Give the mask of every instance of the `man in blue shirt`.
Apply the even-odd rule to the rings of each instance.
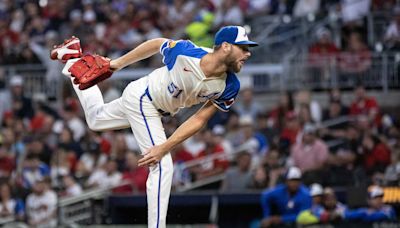
[[[344,216],[345,220],[355,221],[368,222],[396,221],[396,214],[392,206],[383,204],[383,200],[384,192],[382,188],[378,186],[372,186],[369,188],[368,195],[369,199],[368,200],[369,208],[361,208],[353,210],[349,210],[345,211]]]
[[[271,190],[267,190],[262,193],[261,199],[261,203],[263,210],[263,219],[261,222],[261,227],[268,227],[274,225],[285,223],[292,223],[296,221],[296,217],[300,212],[308,209],[311,207],[312,201],[309,191],[301,182],[301,172],[299,168],[295,167],[291,167],[286,174],[286,183],[277,186]]]

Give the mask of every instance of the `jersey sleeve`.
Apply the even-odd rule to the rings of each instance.
[[[231,73],[228,73],[226,80],[226,85],[225,89],[221,95],[217,98],[212,100],[213,104],[222,111],[227,112],[231,109],[230,108],[235,101],[240,89],[240,83],[235,74]]]
[[[160,53],[163,57],[162,62],[168,67],[168,71],[172,69],[175,63],[178,56],[181,55],[185,55],[186,53],[187,52],[196,47],[190,41],[186,40],[167,40],[161,45],[160,49]]]

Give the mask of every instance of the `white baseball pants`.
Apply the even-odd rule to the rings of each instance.
[[[167,140],[161,120],[161,115],[154,106],[146,93],[148,85],[147,76],[140,79],[132,82],[125,88],[121,97],[109,103],[105,104],[100,90],[97,85],[85,90],[80,90],[77,85],[72,83],[74,89],[79,99],[84,111],[87,123],[90,129],[96,131],[127,128],[130,126],[143,154],[152,146],[161,144]],[[148,228],[162,228],[166,227],[166,218],[171,187],[173,174],[173,162],[170,154],[168,152],[157,165],[151,166],[149,176],[146,183],[147,189],[148,217]],[[70,76],[68,69],[76,60],[69,60],[63,70],[63,74]]]

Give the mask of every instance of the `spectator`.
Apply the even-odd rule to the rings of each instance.
[[[386,167],[384,179],[387,186],[399,186],[400,184],[400,147],[399,149],[398,147],[393,149],[392,158],[392,163],[387,167]]]
[[[78,196],[83,193],[82,188],[75,180],[73,176],[69,175],[66,175],[62,177],[63,184],[65,189],[62,195],[67,197]]]
[[[197,157],[198,156],[200,152],[204,150],[206,146],[203,139],[205,130],[201,130],[185,141],[183,142],[184,148],[186,151],[190,153],[193,157]]]
[[[194,9],[195,11],[196,5],[195,1],[189,0],[176,0],[169,6],[168,15],[168,20],[171,24],[175,24],[177,29],[178,28],[179,28],[186,24],[192,19],[193,15],[193,13]]]
[[[260,113],[257,117],[256,121],[257,125],[256,126],[256,130],[261,136],[267,140],[269,145],[278,145],[279,143],[279,134],[281,130],[280,128],[277,128],[273,126],[273,120],[269,118],[268,114],[266,113]]]
[[[79,142],[85,134],[87,130],[86,126],[82,120],[79,116],[79,104],[76,99],[68,99],[65,101],[63,118],[65,121],[67,126],[72,132],[74,141]]]
[[[0,55],[2,58],[1,57],[0,62],[4,62],[4,55],[10,53],[12,47],[13,47],[18,44],[19,40],[19,34],[11,30],[8,26],[8,24],[7,22],[3,17],[0,21]]]
[[[113,140],[112,145],[110,145],[112,151],[110,157],[111,157],[117,162],[118,170],[118,171],[122,172],[125,168],[126,164],[125,159],[126,161],[126,155],[128,152],[128,148],[126,140],[125,134],[123,134],[118,133],[116,134],[115,134]]]
[[[256,119],[257,115],[261,112],[261,108],[259,105],[259,103],[254,100],[253,94],[253,90],[250,88],[246,88],[241,91],[241,97],[240,102],[239,104],[235,104],[235,110],[239,115],[240,117],[245,116],[249,116],[254,120]]]
[[[323,189],[321,185],[317,183],[313,183],[310,187],[310,195],[312,198],[312,206],[311,208],[322,206],[323,202]]]
[[[79,9],[73,9],[69,14],[69,23],[63,23],[61,27],[59,29],[61,35],[59,36],[64,37],[70,37],[73,35],[82,39],[82,43],[86,43],[91,42],[85,39],[89,36],[87,35],[94,32],[91,26],[88,26],[83,23],[83,18],[82,11]]]
[[[99,143],[95,141],[91,141],[93,142],[87,142],[86,149],[86,150],[80,158],[77,164],[76,169],[76,174],[75,172],[76,177],[80,178],[84,178],[89,176],[93,171],[99,167],[100,167],[105,164],[107,160],[107,156],[101,153]]]
[[[310,67],[310,71],[312,83],[316,82],[321,83],[325,81],[330,81],[332,76],[332,66],[335,66],[337,56],[339,52],[339,48],[336,45],[332,40],[332,36],[331,31],[324,27],[321,27],[316,30],[316,38],[317,38],[316,42],[311,45],[308,52],[308,63]]]
[[[301,128],[300,120],[299,119],[295,112],[288,112],[285,117],[286,122],[285,123],[284,127],[281,132],[279,142],[279,150],[283,152],[285,154],[290,154],[290,150],[291,146],[298,142],[300,139],[299,135]]]
[[[7,85],[6,73],[4,68],[2,67],[0,67],[0,126],[4,125],[3,123],[3,119],[6,111],[10,111],[11,110],[11,106],[10,95],[11,95],[9,87],[5,85]]]
[[[122,178],[122,177],[121,173],[117,170],[117,164],[115,160],[110,159],[105,163],[104,167],[99,168],[94,171],[90,176],[86,184],[87,188],[106,188],[104,189],[116,187],[120,182]]]
[[[35,182],[33,189],[33,193],[29,194],[26,201],[26,205],[28,221],[28,225],[35,227],[57,227],[57,219],[56,214],[57,206],[56,208],[57,200],[57,196],[55,192],[49,188],[48,179],[40,179]]]
[[[337,222],[343,219],[343,215],[346,211],[348,207],[337,200],[336,195],[333,189],[328,187],[324,188],[323,201],[324,211],[321,217],[321,221],[324,222]]]
[[[70,153],[74,154],[76,158],[79,158],[82,154],[83,152],[81,147],[79,143],[73,140],[73,134],[71,130],[67,127],[64,127],[60,133],[58,139],[58,145],[59,147],[64,149],[69,153]],[[74,168],[75,171],[75,167],[76,163],[73,168]]]
[[[196,158],[198,159],[207,157],[213,155],[219,155],[218,157],[211,160],[204,161],[201,165],[193,168],[196,180],[204,179],[213,176],[221,174],[228,168],[229,164],[224,149],[222,145],[216,143],[210,130],[205,130],[204,135],[205,149],[198,154]]]
[[[33,134],[32,137],[27,140],[26,147],[26,153],[31,154],[34,156],[37,156],[40,161],[47,165],[50,165],[51,157],[53,151],[44,141],[40,134]]]
[[[49,57],[49,53],[53,46],[57,44],[58,40],[58,33],[55,31],[47,31],[44,36],[44,44],[35,40],[31,40],[27,45],[30,45],[25,49],[32,50],[35,55],[39,58],[41,63],[45,66],[46,70],[46,76],[45,74],[46,84],[46,88],[49,92],[53,99],[56,97],[59,86],[60,79],[61,63],[56,61],[52,61]]]
[[[349,113],[349,108],[342,103],[341,98],[341,93],[339,89],[335,88],[330,91],[329,107],[323,112],[323,121],[327,121],[341,118],[345,118]],[[350,119],[337,124],[326,127],[322,127],[319,131],[320,136],[325,140],[329,140],[338,138],[343,137],[343,132],[349,123]]]
[[[282,163],[281,158],[280,152],[276,149],[271,149],[265,156],[262,162],[262,164],[268,179],[268,187],[275,187],[278,182],[281,175],[284,174],[283,161]],[[285,158],[283,155],[282,157]]]
[[[393,20],[390,24],[386,30],[384,38],[384,42],[389,50],[400,50],[400,8],[399,6],[393,9],[394,16]]]
[[[316,128],[311,125],[306,125],[303,130],[302,141],[294,145],[291,152],[291,159],[293,159],[294,165],[299,167],[304,172],[304,179],[305,183],[319,182],[322,183],[322,177],[321,172],[323,171],[328,160],[329,152],[328,148],[325,142],[318,138],[316,134]]]
[[[244,191],[249,187],[251,179],[251,154],[246,151],[244,151],[237,154],[236,161],[237,165],[238,166],[229,168],[225,174],[225,176],[222,185],[220,189],[223,192],[242,192]]]
[[[288,91],[285,92],[280,94],[278,103],[269,113],[269,120],[270,124],[273,128],[277,128],[280,130],[284,129],[285,118],[289,112],[293,112],[294,110],[294,103],[292,93]]]
[[[371,2],[371,0],[340,0],[341,16],[344,24],[349,25],[357,24],[361,24],[363,22],[359,22],[370,12]]]
[[[146,181],[148,176],[148,172],[147,168],[143,167],[138,167],[138,155],[133,152],[127,152],[126,155],[126,169],[122,174],[121,183],[122,181],[122,186],[120,186],[114,189],[113,190],[114,193],[145,193],[146,191]]]
[[[392,221],[396,221],[396,214],[392,206],[383,204],[383,200],[384,192],[382,188],[378,186],[371,186],[368,190],[368,208],[361,208],[353,210],[347,210],[344,214],[345,219],[349,221],[375,222]]]
[[[32,105],[32,100],[24,95],[23,83],[23,79],[20,75],[15,75],[11,77],[10,82],[11,90],[10,88],[11,95],[10,93],[11,108],[14,115],[22,119],[26,118],[29,119],[33,117],[34,113],[34,111]]]
[[[173,187],[175,187],[185,185],[190,183],[193,179],[192,169],[190,167],[186,167],[185,163],[191,161],[195,159],[193,155],[186,150],[183,145],[177,145],[176,147],[172,149],[171,154],[173,161],[174,165],[173,182]]]
[[[73,166],[75,165],[77,160],[76,159],[75,155],[71,153],[68,153],[65,149],[61,148],[57,148],[52,156],[51,163],[51,170],[50,174],[52,183],[52,186],[60,188],[62,184],[62,177],[68,175],[72,174],[73,170]]]
[[[307,225],[314,224],[320,222],[320,216],[324,210],[322,206],[323,200],[323,189],[321,185],[317,183],[315,183],[310,186],[310,195],[312,198],[312,205],[310,209],[308,210],[303,211],[297,216],[296,221],[299,224],[303,225]]]
[[[267,153],[268,149],[268,143],[265,137],[261,133],[255,132],[255,126],[254,119],[251,118],[251,116],[242,116],[239,120],[240,128],[235,141],[234,147],[238,150],[246,150],[252,154],[253,165],[258,165],[260,158]]]
[[[355,97],[350,107],[350,114],[354,116],[360,115],[364,115],[368,117],[369,122],[373,123],[375,127],[380,125],[380,111],[379,106],[375,98],[373,97],[367,96],[365,88],[363,85],[358,85],[355,89],[354,93]]]
[[[225,137],[226,132],[225,128],[221,125],[215,125],[212,129],[212,133],[214,137],[215,143],[221,145],[224,149],[225,152],[228,156],[230,161],[234,159],[234,156],[232,156],[234,152],[233,146],[232,145]]]
[[[0,219],[9,219],[22,221],[24,219],[25,213],[25,207],[23,201],[19,199],[12,198],[11,193],[11,188],[9,184],[7,183],[2,183],[0,186],[0,201],[1,199],[0,208]]]
[[[344,104],[343,103],[341,95],[341,91],[337,88],[334,88],[329,91],[329,100],[330,104],[329,108],[324,114],[323,120],[326,120],[335,118],[348,115],[349,113],[349,108]],[[341,127],[336,127],[339,128],[343,128],[343,126],[339,126]]]
[[[362,141],[362,151],[364,158],[364,167],[367,174],[371,175],[376,172],[383,173],[386,167],[390,164],[391,154],[390,148],[380,140],[377,136],[369,134],[364,134]]]
[[[171,155],[175,165],[176,164],[177,164],[190,161],[194,159],[194,156],[185,149],[183,145],[177,145],[173,150],[172,148]]]
[[[237,145],[235,143],[237,135],[239,134],[240,127],[239,123],[239,119],[240,117],[238,113],[234,112],[230,112],[231,114],[228,119],[226,125],[226,131],[227,133],[225,137],[233,146]]]
[[[257,17],[262,15],[266,15],[270,14],[271,10],[271,1],[269,0],[249,0],[248,2],[247,0],[246,12],[246,16],[250,18],[257,18]]]
[[[302,124],[309,122],[319,123],[322,119],[322,112],[320,104],[316,101],[317,100],[312,99],[312,95],[310,91],[308,90],[301,90],[296,94],[296,98],[295,110],[299,116],[299,117],[303,118]],[[309,117],[302,115],[302,112],[305,107],[305,111],[309,111]],[[310,121],[307,120],[310,119]]]
[[[82,188],[75,180],[71,175],[67,175],[63,176],[63,184],[65,189],[63,194],[62,195],[66,197],[70,197],[77,196],[81,195],[83,191]]]
[[[299,0],[295,2],[295,3],[293,11],[293,16],[296,17],[302,17],[310,15],[316,15],[320,9],[320,0]]]
[[[243,24],[243,14],[235,0],[226,0],[221,2],[221,4],[218,8],[215,17],[214,23],[214,27],[219,27],[229,25],[239,25]]]
[[[308,190],[301,182],[301,172],[299,168],[295,167],[290,167],[286,175],[286,183],[277,186],[271,190],[267,190],[262,193],[261,199],[261,203],[263,210],[263,219],[261,222],[261,227],[268,227],[272,225],[276,225],[295,222],[297,216],[301,211],[309,209],[311,206],[312,201]]]
[[[352,86],[358,81],[362,81],[370,68],[372,63],[372,58],[371,53],[367,46],[363,40],[360,33],[352,32],[349,36],[348,40],[348,44],[345,50],[340,53],[339,58],[339,68],[341,72],[339,80],[346,85]]]
[[[6,149],[3,145],[1,138],[0,140],[0,178],[7,178],[11,177],[11,173],[12,173],[15,167],[14,161],[7,150]]]
[[[272,0],[271,2],[270,0],[271,9],[270,14],[287,15],[292,15],[293,9],[296,1],[294,0]]]
[[[249,189],[260,190],[266,189],[269,185],[268,180],[268,176],[264,167],[260,166],[256,167],[252,175],[249,187]]]
[[[49,166],[40,161],[38,156],[34,154],[28,154],[26,157],[25,161],[23,162],[22,177],[22,186],[27,190],[31,189],[34,184],[38,181],[50,176],[50,170]]]

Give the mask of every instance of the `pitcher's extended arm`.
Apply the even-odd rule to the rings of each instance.
[[[139,61],[150,57],[155,54],[159,51],[160,47],[167,39],[163,38],[156,38],[144,42],[129,52],[122,56],[116,59],[110,61],[110,68],[116,70],[122,69],[123,68],[129,65]]]

